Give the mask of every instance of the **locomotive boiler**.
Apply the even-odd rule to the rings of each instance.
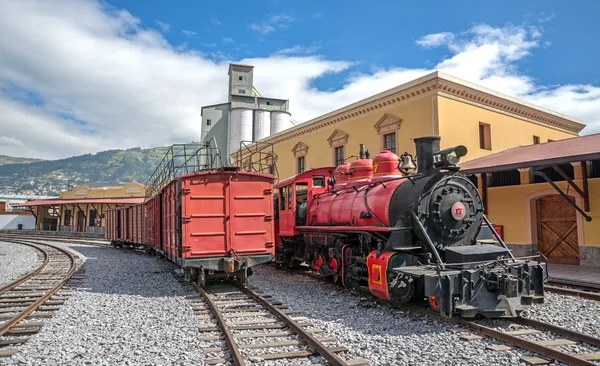
[[[484,215],[484,207],[477,188],[470,178],[459,172],[458,161],[468,152],[464,146],[440,150],[440,137],[415,138],[417,164],[408,152],[400,157],[386,150],[372,158],[362,149],[358,160],[332,168],[313,169],[279,183],[277,203],[279,232],[276,260],[279,266],[293,266],[304,262],[309,264],[324,277],[330,278],[350,288],[367,287],[373,295],[398,305],[413,301],[424,301],[432,308],[447,316],[475,317],[478,313],[488,317],[513,317],[535,302],[544,302],[543,281],[547,269],[539,256],[515,258]],[[491,234],[497,240],[480,240],[484,233]],[[418,164],[418,174],[413,172]]]

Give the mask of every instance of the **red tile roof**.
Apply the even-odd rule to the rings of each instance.
[[[73,204],[138,204],[144,202],[144,197],[129,197],[127,198],[119,198],[81,199],[62,199],[40,200],[35,200],[16,205],[16,206],[21,207],[39,206],[50,205]]]
[[[510,170],[520,168],[539,167],[588,160],[595,160],[600,159],[600,134],[585,136],[556,141],[533,145],[517,147],[466,162],[458,165],[463,173],[480,173]]]

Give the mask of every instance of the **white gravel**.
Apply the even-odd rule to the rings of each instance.
[[[538,320],[586,334],[595,336],[600,338],[600,302],[592,300],[584,299],[579,297],[545,292],[545,302],[532,308],[528,313],[522,315]]]
[[[139,365],[174,365],[201,364],[204,357],[200,349],[201,344],[198,340],[197,322],[190,307],[190,303],[186,296],[197,296],[183,287],[172,276],[172,268],[146,255],[118,249],[69,245],[86,257],[85,278],[81,285],[53,317],[47,321],[41,331],[24,344],[16,348],[21,352],[4,362],[8,364],[55,365]]]
[[[5,285],[32,270],[42,263],[41,253],[37,250],[31,247],[24,245],[4,242],[0,240],[0,286]]]
[[[351,350],[341,355],[344,359],[360,358],[367,359],[374,365],[513,365],[520,363],[520,357],[530,354],[521,350],[498,352],[487,350],[486,345],[498,343],[487,338],[482,341],[460,341],[461,334],[447,331],[453,326],[431,318],[407,313],[373,300],[371,296],[359,296],[333,284],[328,284],[303,275],[277,270],[270,266],[255,267],[254,274],[248,279],[251,285],[276,296],[279,300],[291,305],[293,309],[301,311],[301,315],[308,317],[310,322],[318,325],[324,332],[318,336],[336,336],[340,343]]]

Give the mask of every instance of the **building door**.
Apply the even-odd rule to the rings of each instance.
[[[84,213],[82,210],[78,210],[77,225],[77,231],[80,232],[84,232],[85,230],[85,220]]]
[[[549,262],[560,263],[580,264],[578,240],[576,211],[563,197],[557,194],[540,198],[536,203],[536,209],[538,240],[539,251],[546,256]]]

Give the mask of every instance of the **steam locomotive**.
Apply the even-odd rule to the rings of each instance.
[[[440,137],[415,138],[416,158],[406,152],[400,157],[386,150],[372,158],[362,145],[358,160],[335,167],[312,169],[276,184],[275,212],[278,235],[276,246],[276,265],[289,267],[308,262],[321,276],[337,281],[352,289],[367,287],[374,296],[399,305],[412,301],[422,302],[445,316],[473,317],[479,314],[490,318],[515,317],[533,303],[541,303],[544,299],[543,282],[548,269],[540,256],[515,258],[485,216],[483,203],[475,184],[459,171],[458,162],[468,152],[464,145],[440,150]]]

